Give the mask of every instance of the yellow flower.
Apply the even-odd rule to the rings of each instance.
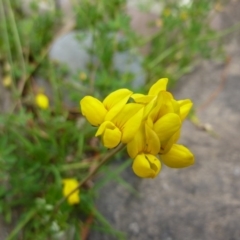
[[[154,107],[155,110],[155,106],[158,98],[159,98],[159,94],[163,91],[166,91],[166,87],[168,82],[168,79],[166,78],[161,78],[163,79],[159,79],[155,84],[153,84],[149,91],[147,95],[141,94],[133,94],[131,97],[136,103],[144,105],[144,113],[143,120],[148,116],[150,112]]]
[[[165,91],[161,91],[158,95],[155,106],[150,112],[146,121],[146,124],[155,132],[159,139],[161,146],[161,147],[158,152],[163,153],[170,149],[173,143],[169,140],[173,140],[179,135],[176,135],[180,130],[182,123],[180,116],[179,117],[180,109],[179,104],[175,101],[170,93]],[[174,139],[172,137],[176,136]]]
[[[67,197],[78,185],[79,184],[77,180],[73,178],[66,178],[68,179],[63,179],[63,196]],[[78,204],[80,201],[80,195],[79,197],[80,192],[79,189],[77,190],[67,198],[68,203],[71,205]]]
[[[47,96],[44,94],[40,93],[35,96],[35,101],[38,107],[42,109],[47,109],[49,106],[49,100]]]
[[[173,97],[172,94],[163,90],[158,93],[156,100],[155,107],[149,112],[147,120],[147,124],[155,131],[158,136],[161,143],[161,148],[159,153],[164,154],[168,152],[172,146],[177,141],[180,136],[180,130],[182,125],[182,121],[186,118],[192,106],[192,102],[188,99],[176,101]]]
[[[120,89],[109,94],[102,102],[95,98],[90,96],[86,96],[80,101],[80,105],[82,113],[92,125],[99,128],[94,136],[100,136],[104,146],[108,148],[114,148],[121,142],[127,145],[127,149],[129,156],[133,159],[133,163],[132,167],[135,174],[140,177],[145,178],[153,178],[157,176],[161,169],[161,163],[158,157],[169,167],[181,168],[189,166],[194,163],[194,156],[185,146],[175,144],[180,136],[182,123],[188,114],[192,106],[191,100],[187,99],[177,101],[170,92],[166,91],[168,80],[167,78],[162,78],[152,85],[147,95],[137,93],[133,94],[129,89]],[[128,103],[130,97],[133,99],[134,103]]]
[[[127,145],[127,150],[130,157],[134,159],[132,167],[135,174],[140,177],[145,178],[152,178],[156,177],[159,173],[161,169],[161,164],[159,160],[156,156],[158,154],[160,147],[160,142],[155,132],[144,123],[143,123],[140,128],[138,132],[137,132],[132,140]]]
[[[149,154],[143,154],[144,153],[137,155],[137,156],[134,160],[133,165],[132,167],[135,174],[140,177],[145,178],[155,178],[159,173],[161,168],[161,164],[158,158],[153,155]]]
[[[188,99],[178,101],[173,98],[172,94],[166,91],[168,79],[165,78],[158,81],[150,88],[148,95],[138,94],[133,94],[132,97],[134,101],[145,106],[145,113],[147,117],[142,124],[141,127],[134,137],[127,145],[127,149],[128,153],[133,160],[133,172],[140,177],[149,178],[154,178],[160,172],[161,164],[157,156],[158,154],[161,160],[168,166],[177,168],[191,166],[194,162],[194,158],[192,153],[185,147],[175,144],[179,138],[182,124],[182,122],[186,117],[192,106],[192,102]]]
[[[102,102],[95,98],[91,96],[85,96],[80,102],[81,111],[82,113],[90,123],[94,126],[99,126],[105,121],[109,121],[115,117],[122,109],[125,105],[132,94],[131,90],[125,89],[120,89],[118,90],[113,92],[106,97],[103,102]]]
[[[103,145],[108,148],[113,148],[117,146],[120,142],[124,143],[128,143],[134,136],[138,130],[141,124],[143,115],[143,106],[139,104],[133,103],[127,103],[122,109],[111,121],[104,121],[100,126],[98,130],[95,135],[96,136],[100,136],[101,134]]]
[[[182,168],[187,167],[194,164],[194,157],[190,150],[182,145],[174,144],[168,153],[164,154],[160,156],[161,159],[164,163],[166,165],[169,167],[174,168]]]
[[[90,96],[86,96],[80,101],[80,105],[82,113],[93,126],[99,126],[95,136],[101,136],[102,140],[104,146],[108,148],[114,148],[121,142],[125,143],[129,142],[137,131],[140,126],[142,120],[143,114],[143,105],[134,103],[127,103],[132,93],[129,89],[120,89],[113,92],[106,97],[103,102],[102,102],[95,98]]]

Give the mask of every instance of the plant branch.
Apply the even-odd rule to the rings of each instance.
[[[125,146],[124,144],[120,144],[119,146],[102,156],[102,157],[99,164],[80,182],[76,188],[71,191],[68,195],[59,200],[59,201],[55,206],[54,211],[53,209],[53,214],[57,211],[62,203],[66,201],[69,196],[70,196],[79,189],[80,189],[82,185],[86,183],[86,182],[94,176],[101,167],[103,165],[113,156],[118,152],[122,150]]]

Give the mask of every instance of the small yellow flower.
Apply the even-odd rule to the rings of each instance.
[[[120,142],[126,143],[130,141],[134,136],[141,124],[143,113],[143,105],[135,103],[127,103],[129,99],[132,94],[132,92],[127,89],[120,89],[113,92],[106,97],[103,102],[102,102],[95,98],[90,96],[86,96],[80,101],[80,105],[82,113],[93,126],[97,126],[99,127],[95,135],[96,136],[101,136],[102,140],[104,146],[108,148],[113,148],[117,146]]]
[[[35,96],[35,101],[38,107],[42,109],[47,109],[49,106],[49,100],[48,98],[45,94],[39,93]]]
[[[153,155],[149,154],[144,154],[142,153],[138,155],[137,156],[134,160],[133,165],[132,167],[135,174],[140,177],[145,178],[155,178],[159,173],[161,169],[161,163],[157,157]]]
[[[160,142],[155,132],[145,124],[143,123],[140,128],[138,132],[137,132],[132,140],[127,145],[127,149],[128,153],[133,160],[133,163],[132,168],[135,174],[140,177],[145,178],[155,178],[159,173],[161,169],[161,163],[157,157],[155,156],[158,154],[160,147]]]
[[[182,168],[190,166],[194,164],[194,158],[193,154],[189,151],[189,149],[182,145],[174,144],[168,153],[161,155],[160,157],[164,164],[172,168]]]
[[[78,185],[79,184],[77,180],[73,178],[69,178],[67,179],[63,179],[63,196],[67,197]],[[79,189],[74,192],[74,193],[69,196],[67,200],[70,205],[78,204],[80,201],[80,195],[79,197],[80,192]]]
[[[124,107],[121,112],[117,115],[110,121],[104,121],[100,126],[95,136],[100,136],[101,134],[103,145],[108,148],[113,148],[117,146],[120,142],[125,143],[127,143],[132,140],[132,139],[138,130],[141,124],[143,115],[143,106],[139,104],[133,103],[129,103],[124,106]]]
[[[132,94],[131,90],[125,89],[120,89],[113,92],[106,97],[102,102],[95,98],[91,96],[85,96],[80,102],[80,106],[82,114],[83,114],[90,123],[94,126],[100,126],[104,121],[108,121],[115,117],[122,109],[125,105],[129,99]]]

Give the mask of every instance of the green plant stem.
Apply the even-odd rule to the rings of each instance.
[[[149,69],[151,69],[155,67],[162,61],[171,54],[189,44],[192,40],[186,39],[188,40],[184,40],[179,43],[168,48],[164,51],[156,58],[151,62],[148,65]],[[219,32],[211,36],[206,35],[202,36],[195,40],[195,42],[204,41],[210,41],[216,39],[221,38],[231,33],[240,29],[240,23],[238,23],[225,30]],[[157,37],[155,34],[154,36],[149,39],[144,43],[146,43]],[[157,35],[159,35],[158,33]]]
[[[14,238],[19,232],[33,217],[36,213],[36,210],[34,209],[32,210],[30,210],[26,215],[22,221],[20,221],[14,229],[9,235],[6,240],[10,240],[14,239]]]
[[[60,171],[66,171],[78,169],[82,169],[89,168],[89,166],[92,164],[89,162],[90,163],[86,162],[81,162],[79,163],[74,163],[66,164],[62,166],[61,165]]]
[[[54,211],[53,209],[53,214],[57,211],[62,203],[66,201],[69,196],[70,196],[79,189],[80,189],[83,184],[84,184],[96,174],[101,167],[103,165],[113,156],[118,152],[122,150],[125,146],[124,144],[120,144],[119,146],[109,152],[104,155],[103,155],[102,159],[101,159],[99,164],[95,167],[93,171],[92,171],[80,182],[76,188],[71,191],[68,195],[59,200],[59,201],[55,206]]]
[[[9,62],[11,66],[11,69],[12,71],[13,61],[11,50],[10,44],[8,31],[7,26],[7,18],[5,13],[4,8],[3,0],[1,0],[0,3],[0,21],[4,22],[3,23],[3,34],[4,40],[6,44],[7,48],[7,57]],[[14,81],[12,83],[12,88],[15,96],[18,96],[17,88],[16,87]],[[13,75],[11,71],[11,76],[13,79]]]
[[[24,59],[22,47],[18,30],[16,23],[15,17],[12,9],[11,4],[9,0],[6,1],[8,7],[9,13],[9,20],[11,23],[11,25],[13,33],[16,46],[20,60],[21,66],[22,66],[23,74],[23,78],[27,77],[26,76],[26,68],[25,59]]]

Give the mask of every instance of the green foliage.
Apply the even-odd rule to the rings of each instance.
[[[122,0],[81,0],[81,5],[77,0],[74,6],[76,22],[75,31],[81,31],[79,38],[80,43],[90,33],[93,38],[91,46],[85,50],[90,54],[91,59],[87,66],[86,79],[81,79],[78,74],[72,76],[66,66],[61,65],[48,59],[47,52],[57,33],[62,23],[62,13],[54,8],[40,13],[37,1],[33,2],[28,13],[22,8],[22,1],[14,0],[0,0],[0,74],[3,79],[9,75],[11,80],[9,90],[13,98],[13,107],[6,113],[0,115],[0,212],[7,222],[13,222],[16,210],[20,217],[13,232],[9,235],[8,239],[17,239],[21,235],[24,240],[33,239],[40,240],[53,239],[73,228],[74,235],[65,239],[80,239],[79,233],[89,216],[94,215],[93,228],[111,234],[119,239],[125,239],[125,235],[113,229],[106,219],[95,209],[94,202],[98,191],[109,181],[116,181],[135,195],[137,191],[121,178],[120,174],[131,162],[127,161],[109,175],[105,173],[110,171],[107,165],[102,170],[103,178],[92,187],[84,185],[80,192],[81,200],[80,205],[70,206],[66,201],[56,209],[57,203],[62,197],[62,179],[74,177],[81,182],[98,162],[98,155],[104,151],[98,141],[93,137],[95,129],[86,125],[79,111],[79,100],[87,94],[92,93],[97,97],[103,98],[109,92],[121,87],[131,87],[136,76],[128,69],[123,70],[124,66],[114,67],[114,57],[118,54],[130,54],[132,59],[127,65],[137,59],[143,59],[138,48],[149,43],[150,49],[144,58],[141,68],[147,86],[161,77],[169,77],[171,86],[184,74],[190,71],[194,67],[194,63],[199,59],[216,57],[219,52],[219,48],[213,48],[213,40],[220,36],[209,28],[208,20],[209,13],[216,1],[200,0],[192,1],[192,6],[181,6],[177,0],[167,1],[162,1],[163,9],[157,21],[151,24],[159,28],[153,36],[139,36],[131,27],[131,17],[125,12],[126,1]],[[34,101],[35,94],[46,91],[50,97],[50,107],[44,110],[37,107]],[[38,77],[45,79],[45,89],[34,80]],[[84,70],[79,69],[79,75]]]
[[[216,32],[210,28],[209,22],[210,18],[209,13],[216,3],[216,1],[198,0],[196,1],[191,1],[191,5],[186,6],[182,6],[180,1],[166,1],[160,18],[161,30],[155,35],[151,41],[152,47],[150,52],[145,61],[146,66],[149,72],[149,81],[151,82],[159,76],[165,76],[170,77],[171,85],[177,81],[182,75],[191,71],[196,61],[203,58],[207,58],[208,59],[221,53],[219,48],[213,47],[211,39],[216,36]]]

